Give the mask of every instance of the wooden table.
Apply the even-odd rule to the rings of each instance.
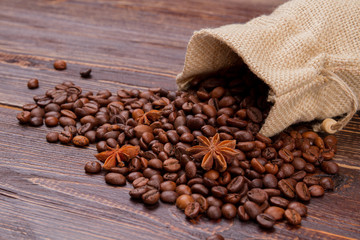
[[[175,77],[182,69],[187,43],[194,30],[228,24],[245,22],[254,17],[271,12],[285,0],[258,0],[254,1],[236,0],[206,0],[173,1],[159,0],[135,1],[85,0],[1,0],[0,8],[0,239],[204,239],[215,231],[230,239],[360,239],[360,177],[360,118],[356,115],[348,126],[335,136],[339,138],[338,151],[335,160],[341,167],[339,176],[335,176],[336,190],[319,199],[312,199],[308,207],[310,211],[300,227],[291,227],[284,222],[277,224],[272,231],[261,230],[255,223],[243,223],[238,220],[213,222],[204,218],[195,225],[186,220],[184,214],[175,207],[161,203],[153,208],[129,200],[128,190],[132,187],[113,187],[106,185],[102,175],[85,175],[83,168],[85,162],[95,159],[93,155],[96,151],[94,146],[84,149],[47,143],[44,138],[49,129],[45,127],[36,128],[19,125],[15,117],[23,104],[32,102],[32,97],[66,80],[74,81],[84,89],[94,91],[108,89],[115,93],[118,88],[134,88],[163,87],[172,90],[176,89]],[[65,59],[69,68],[62,72],[53,70],[52,64],[55,59]],[[25,83],[33,77],[40,79],[40,89],[28,90]],[[87,80],[79,78],[79,69],[92,68],[94,77]]]

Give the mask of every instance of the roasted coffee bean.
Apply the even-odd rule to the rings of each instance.
[[[62,127],[69,126],[74,126],[76,125],[76,121],[74,119],[67,117],[60,117],[59,120],[59,122]]]
[[[186,217],[190,218],[194,218],[198,216],[200,212],[200,205],[199,203],[195,201],[196,202],[192,202],[187,205],[184,211],[186,216]]]
[[[319,185],[313,185],[308,188],[310,189],[308,189],[312,197],[320,197],[324,195],[324,191],[323,187],[322,187]]]
[[[308,187],[314,185],[318,185],[319,183],[319,179],[320,181],[319,177],[313,176],[307,176],[305,177],[304,177],[303,181]]]
[[[118,173],[115,173],[111,172],[105,175],[105,180],[107,184],[114,185],[122,186],[126,184],[126,179],[122,174]]]
[[[90,161],[86,163],[84,168],[86,173],[88,173],[95,174],[100,172],[101,171],[101,167],[100,163],[99,163],[95,161]]]
[[[228,192],[226,188],[222,186],[215,186],[211,188],[211,192],[214,197],[221,198],[225,196],[225,194],[226,196]]]
[[[279,196],[281,195],[281,191],[277,189],[271,188],[267,188],[263,190],[267,193],[268,197]]]
[[[262,114],[260,110],[254,107],[249,107],[246,111],[246,113],[249,119],[254,122],[257,123],[258,123],[262,122]]]
[[[289,202],[287,199],[281,197],[275,196],[273,197],[271,197],[269,201],[270,201],[271,204],[282,208],[286,208],[288,206]]]
[[[144,203],[149,205],[153,205],[157,203],[160,198],[160,194],[157,190],[153,189],[148,191],[143,194],[142,195],[141,197]]]
[[[190,179],[195,177],[196,175],[196,169],[197,171],[195,163],[193,161],[189,161],[186,165],[185,167],[185,171],[187,179]]]
[[[275,220],[273,216],[269,214],[265,213],[260,213],[262,214],[257,215],[256,219],[260,226],[264,228],[272,228],[274,226],[275,222]]]
[[[127,179],[129,182],[133,182],[134,180],[138,178],[143,177],[143,174],[140,172],[132,172],[127,175]]]
[[[248,221],[250,218],[248,214],[246,212],[244,206],[239,206],[237,210],[237,214],[240,220],[243,221]]]
[[[49,132],[46,136],[46,140],[50,143],[54,143],[58,142],[59,136],[60,135],[56,132]]]
[[[210,206],[216,206],[221,207],[223,204],[222,200],[219,199],[214,197],[215,196],[210,196],[206,198],[207,201]]]
[[[306,176],[306,172],[304,171],[298,171],[296,172],[290,176],[291,178],[297,180],[295,181],[300,181]]]
[[[175,159],[171,158],[168,159],[163,162],[163,166],[164,170],[166,170],[168,172],[178,172],[176,171],[180,170],[181,166],[179,163],[179,161]]]
[[[256,219],[256,218],[261,212],[261,208],[255,203],[251,201],[247,201],[246,203],[245,201],[244,208],[246,212],[249,216],[252,219]]]
[[[30,79],[27,83],[27,87],[30,89],[35,89],[39,87],[39,83],[38,79],[34,78],[35,79]]]
[[[136,179],[132,182],[132,184],[134,188],[138,188],[146,185],[149,181],[149,179],[144,177],[140,177]]]
[[[231,193],[235,193],[240,191],[243,188],[245,181],[244,177],[240,176],[235,177],[232,181],[231,179],[231,181],[227,186],[227,190]]]
[[[264,173],[265,171],[265,167],[257,160],[259,159],[253,158],[251,161],[251,165],[254,170],[259,173]]]
[[[148,191],[151,190],[148,186],[144,186],[142,187],[136,188],[129,191],[129,194],[131,198],[136,199],[141,199],[142,195]]]
[[[337,174],[339,172],[339,168],[337,164],[335,162],[329,161],[325,161],[321,164],[321,168],[325,173],[332,174]]]
[[[56,60],[53,65],[54,67],[54,69],[59,70],[65,70],[67,67],[67,65],[65,61],[61,60]]]
[[[109,169],[111,170],[110,171],[115,173],[119,173],[125,176],[129,173],[129,171],[128,167],[113,167]]]
[[[290,202],[288,206],[288,209],[293,209],[297,211],[300,215],[302,217],[306,216],[307,214],[307,207],[303,204],[299,202]]]
[[[59,138],[60,143],[65,144],[69,144],[72,140],[73,136],[71,132],[67,131],[61,131],[58,138]]]
[[[161,201],[167,203],[175,203],[177,199],[178,195],[176,192],[172,191],[163,191],[160,196]]]
[[[289,224],[293,225],[297,225],[301,224],[301,218],[300,214],[295,210],[293,209],[287,209],[284,214],[285,217]]]
[[[305,168],[306,162],[305,160],[299,157],[295,157],[292,163],[293,167],[294,165],[295,170],[303,170]]]
[[[319,183],[324,189],[325,190],[334,190],[335,185],[334,184],[333,180],[329,177],[322,177],[319,182]]]
[[[19,113],[18,113],[16,117],[17,117],[18,121],[22,124],[28,123],[30,121],[31,117],[31,113],[28,111],[23,111]]]
[[[207,210],[207,214],[208,218],[213,219],[211,220],[216,220],[221,218],[222,214],[221,209],[219,207],[215,206],[210,206]]]
[[[289,163],[293,161],[294,160],[294,156],[293,156],[292,152],[285,148],[281,149],[278,153],[279,157],[285,161],[285,162]]]
[[[248,199],[258,204],[262,204],[268,198],[267,194],[263,189],[259,188],[254,188],[247,192],[247,195]]]
[[[265,187],[268,188],[276,188],[278,184],[278,179],[274,176],[276,175],[270,174],[266,174],[263,178],[262,180]]]
[[[72,139],[72,143],[76,146],[80,147],[84,147],[89,145],[89,139],[87,137],[83,136],[76,136]]]
[[[58,118],[50,116],[51,117],[46,117],[45,119],[45,123],[47,127],[54,127],[58,125]]]
[[[194,202],[194,200],[192,196],[187,194],[182,194],[184,195],[179,196],[176,201],[176,205],[179,209],[183,209],[182,210],[186,208],[186,207],[189,203]]]
[[[265,213],[272,216],[274,219],[275,220],[277,221],[282,219],[284,215],[285,211],[284,209],[276,206],[270,206],[270,207],[266,209],[264,213]]]
[[[32,109],[30,113],[31,115],[31,117],[35,117],[42,118],[45,114],[45,113],[44,109],[43,109],[39,107]]]
[[[181,184],[177,186],[175,192],[176,190],[176,192],[179,196],[184,194],[191,195],[192,193],[191,188],[188,186],[184,184]]]
[[[234,205],[230,203],[225,203],[221,208],[222,216],[227,219],[233,219],[236,215],[237,214],[237,210],[235,206],[236,205]]]
[[[204,196],[207,196],[209,192],[209,190],[202,184],[195,184],[191,186],[191,191],[194,193],[198,193]]]
[[[295,188],[296,192],[298,198],[304,201],[309,201],[311,198],[310,192],[307,186],[304,182],[299,182],[297,183]]]

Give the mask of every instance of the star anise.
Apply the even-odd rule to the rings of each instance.
[[[135,119],[138,123],[139,124],[151,125],[150,124],[150,123],[158,120],[161,116],[161,111],[157,110],[149,110],[151,111],[147,112]]]
[[[108,150],[94,155],[99,160],[103,162],[104,162],[103,168],[107,170],[108,170],[118,165],[122,168],[125,164],[124,163],[137,156],[140,150],[139,146],[137,146],[125,145],[120,148],[119,149],[119,145],[117,145],[116,148],[112,148],[108,147]]]
[[[197,158],[203,157],[202,161],[201,166],[204,170],[210,170],[213,166],[215,160],[215,164],[214,168],[222,172],[226,170],[227,166],[226,158],[232,157],[238,153],[235,149],[236,140],[228,140],[220,141],[220,137],[218,133],[209,139],[203,136],[198,136],[199,145],[191,147],[192,148],[187,149],[187,152]]]

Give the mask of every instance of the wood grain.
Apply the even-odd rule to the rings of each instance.
[[[198,0],[180,1],[128,1],[54,0],[50,1],[2,0],[0,6],[0,223],[0,239],[203,239],[215,232],[219,232],[228,239],[360,239],[360,191],[360,118],[356,115],[345,129],[337,134],[339,142],[335,159],[341,167],[339,175],[333,177],[336,183],[336,190],[318,199],[312,199],[308,205],[309,215],[304,219],[300,228],[294,228],[279,222],[271,232],[260,229],[255,223],[243,223],[238,220],[213,222],[203,217],[196,225],[187,221],[183,213],[174,206],[161,203],[151,208],[129,199],[128,192],[132,187],[113,187],[106,185],[102,175],[86,175],[83,169],[84,163],[94,159],[95,147],[91,146],[85,149],[46,143],[45,136],[49,130],[45,127],[34,128],[19,125],[15,116],[22,105],[32,101],[32,97],[64,81],[74,81],[86,91],[96,91],[109,88],[114,94],[118,88],[135,88],[162,87],[175,90],[175,77],[182,69],[187,43],[193,31],[206,27],[215,27],[231,23],[245,22],[254,17],[271,12],[285,0],[265,0],[247,1],[243,0],[209,1]],[[61,72],[53,70],[52,64],[55,59],[65,59],[68,63],[68,70]],[[40,79],[40,89],[32,90],[26,89],[26,82],[33,77]],[[93,68],[93,78],[86,80],[79,78],[79,69]]]

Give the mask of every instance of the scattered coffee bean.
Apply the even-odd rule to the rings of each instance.
[[[301,224],[301,217],[300,215],[296,210],[292,209],[289,209],[285,210],[285,211],[284,215],[289,224],[293,225],[297,225]]]
[[[35,79],[30,79],[27,84],[27,87],[30,89],[35,89],[39,87],[39,83],[38,79],[34,78]]]
[[[122,186],[126,184],[126,179],[122,174],[118,173],[111,173],[113,172],[106,174],[105,176],[105,180],[107,184],[114,185]]]
[[[90,161],[86,163],[84,168],[86,173],[90,173],[95,174],[100,172],[101,170],[101,166],[99,162],[94,161]]]
[[[54,67],[54,69],[59,70],[65,70],[67,67],[67,65],[65,61],[61,60],[56,60],[53,65]]]
[[[59,138],[59,134],[56,132],[49,132],[46,136],[46,140],[50,143],[54,143],[58,142]]]

